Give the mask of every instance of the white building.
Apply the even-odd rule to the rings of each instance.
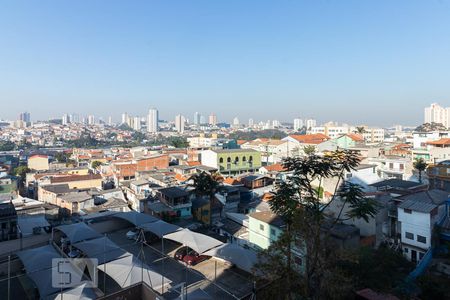
[[[155,108],[150,108],[149,111],[147,118],[147,132],[152,133],[157,133],[158,131],[158,121],[159,117],[158,110]]]
[[[90,125],[94,125],[95,123],[95,116],[93,115],[89,115],[88,118],[88,124]]]
[[[307,119],[305,123],[306,123],[306,128],[308,129],[314,127],[316,127],[317,123],[318,122],[314,119]]]
[[[233,120],[232,124],[233,124],[234,127],[239,127],[240,123],[238,117],[234,117]]]
[[[254,125],[254,121],[251,117],[248,122],[248,126],[251,127],[255,126]]]
[[[140,131],[141,129],[141,118],[139,117],[134,117],[133,120],[133,124],[132,128],[137,131]]]
[[[128,124],[128,118],[129,118],[127,113],[123,113],[121,116],[121,124]]]
[[[195,112],[194,114],[194,118],[193,123],[196,125],[200,125],[201,123],[201,116],[199,112]]]
[[[401,233],[401,240],[404,256],[414,262],[419,262],[432,245],[432,235],[435,224],[440,221],[445,217],[446,206],[445,203],[448,198],[448,193],[440,190],[431,190],[404,196],[399,198],[404,201],[399,204],[397,210],[398,216],[399,230]]]
[[[298,131],[303,127],[304,123],[302,119],[296,118],[298,119],[294,119],[294,123],[293,128],[295,131]]]
[[[450,125],[450,107],[444,108],[439,105],[440,104],[434,103],[429,106],[431,107],[426,107],[424,110],[424,122],[427,123],[439,123],[445,126],[445,127],[449,127]]]
[[[185,117],[181,115],[177,115],[175,119],[175,128],[177,132],[182,133],[184,132],[185,122]]]
[[[68,125],[69,121],[69,116],[68,114],[64,114],[62,117],[62,125]]]
[[[214,126],[217,125],[217,117],[213,112],[209,117],[209,122],[208,122],[209,124]]]

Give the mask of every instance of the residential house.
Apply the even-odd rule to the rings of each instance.
[[[304,155],[304,148],[308,146],[312,146],[316,147],[320,144],[330,139],[327,135],[320,133],[314,133],[316,134],[296,135],[290,135],[282,139],[283,141],[287,141],[291,142],[292,146],[293,147],[289,149],[289,156],[300,156]]]
[[[450,192],[450,160],[446,160],[436,164],[429,165],[427,169],[427,174],[429,185],[431,189],[440,189],[445,191]]]
[[[413,174],[413,164],[411,159],[399,156],[392,156],[385,155],[375,158],[371,158],[366,161],[376,165],[376,169],[377,173],[380,178],[385,179],[393,178],[406,180],[410,178]]]
[[[425,254],[432,246],[432,239],[434,227],[444,219],[446,214],[446,203],[449,197],[449,193],[441,190],[431,190],[398,197],[401,202],[398,206],[398,223],[401,235],[401,242],[404,254],[411,262],[418,262],[423,258]]]
[[[28,164],[28,168],[39,171],[42,170],[49,170],[49,156],[45,155],[36,154],[29,157],[27,163]]]
[[[14,205],[11,203],[1,203],[0,206],[0,241],[4,241],[18,238],[17,237],[17,214]]]
[[[201,155],[201,159],[202,165],[218,169],[220,173],[225,174],[238,174],[248,172],[253,172],[258,170],[261,166],[261,155],[258,151],[251,149],[224,149],[222,150],[209,150],[203,151]]]
[[[180,187],[169,187],[160,189],[156,190],[156,195],[159,200],[166,205],[174,212],[175,212],[177,216],[183,218],[187,218],[192,217],[191,209],[192,203],[191,204],[190,194],[184,189]]]

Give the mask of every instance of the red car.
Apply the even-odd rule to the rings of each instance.
[[[188,254],[184,256],[182,260],[189,265],[194,265],[203,261],[209,258],[208,256],[203,255],[199,255],[196,251],[192,250],[193,251],[188,252]]]
[[[204,255],[200,255],[195,251],[192,249],[188,247],[181,247],[176,251],[174,256],[176,260],[180,260],[190,265],[194,265],[203,261],[209,258],[209,257]]]

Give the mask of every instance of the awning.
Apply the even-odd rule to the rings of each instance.
[[[226,243],[203,253],[205,255],[216,257],[223,259],[234,264],[239,268],[250,273],[252,272],[252,268],[257,262],[257,255],[254,251],[247,249],[243,248],[239,245]]]
[[[94,239],[73,244],[73,246],[77,248],[83,252],[88,258],[94,258],[98,259],[98,264],[102,264],[107,262],[112,261],[131,254],[122,249],[108,238],[106,237],[102,237],[100,238]]]
[[[176,242],[180,243],[191,248],[200,254],[208,250],[218,246],[223,245],[223,243],[209,236],[191,231],[188,229],[183,229],[163,236],[163,238],[172,240]]]
[[[158,220],[158,221],[150,223],[146,223],[139,226],[139,228],[144,229],[142,230],[151,232],[161,238],[165,235],[179,230],[183,228],[173,224],[171,224],[161,220]]]
[[[144,282],[156,291],[160,291],[163,285],[169,285],[172,281],[158,273],[154,271],[147,265],[141,262],[139,259],[132,255],[131,255],[98,266],[98,270],[104,272],[119,284],[123,288],[130,286],[137,283]]]
[[[60,291],[60,289],[52,287],[52,259],[56,258],[61,257],[51,245],[47,245],[45,246],[31,249],[18,252],[17,255],[20,259],[24,265],[28,276],[33,280],[35,284],[39,291],[41,298],[46,296]]]
[[[96,290],[84,283],[77,287],[55,294],[51,295],[46,298],[46,300],[87,300],[96,299],[100,296],[96,294]]]
[[[146,223],[149,223],[158,221],[159,219],[150,215],[142,213],[139,213],[135,211],[131,211],[127,212],[120,212],[112,216],[115,217],[120,218],[129,222],[135,225],[135,226],[139,226]]]
[[[46,269],[50,269],[52,266],[52,259],[62,257],[56,251],[52,245],[48,245],[40,247],[21,251],[16,253],[24,265],[27,273],[31,273],[37,271]]]
[[[50,226],[44,215],[37,215],[25,216],[19,215],[18,218],[18,225],[23,236],[26,236],[33,235],[33,229],[37,227],[43,228],[44,227]]]
[[[81,222],[82,223],[76,223],[68,225],[64,225],[56,227],[55,229],[62,231],[69,239],[72,244],[85,240],[93,239],[102,237],[102,235],[97,232],[87,225],[85,223]]]

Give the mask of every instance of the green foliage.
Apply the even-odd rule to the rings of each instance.
[[[241,140],[246,140],[248,141],[253,140],[259,138],[281,139],[287,136],[287,134],[279,130],[273,129],[266,129],[268,130],[256,131],[237,131],[230,134],[229,137],[230,139]]]
[[[447,129],[443,124],[439,123],[432,122],[430,123],[425,123],[417,127],[414,131],[419,132],[424,132],[441,131],[446,131]]]
[[[93,169],[97,169],[98,167],[102,165],[103,164],[99,161],[93,161],[91,165],[91,166]]]
[[[118,128],[118,129],[126,131],[133,131],[133,129],[129,126],[126,124],[125,123],[121,124]]]
[[[186,138],[182,137],[169,137],[167,141],[168,144],[176,148],[185,148],[189,147],[189,143]]]
[[[193,175],[190,178],[193,182],[190,186],[194,187],[196,196],[207,196],[211,197],[216,193],[219,186],[219,182],[217,181],[215,177],[205,172],[201,172]]]
[[[26,173],[28,173],[32,170],[25,166],[19,166],[13,170],[13,174],[17,176],[19,176],[23,179],[25,179],[26,175]]]
[[[303,148],[303,153],[304,151],[305,155],[311,155],[315,153],[316,151],[316,147],[312,145],[308,145]]]
[[[420,298],[425,300],[429,299],[433,299],[450,300],[450,288],[449,279],[442,276],[435,275],[431,274],[425,274],[418,278],[416,282],[420,288],[421,292],[419,296]]]
[[[70,158],[70,154],[65,152],[57,152],[54,157],[55,157],[56,160],[60,163],[66,163],[68,162]]]
[[[413,164],[414,168],[419,172],[419,182],[422,183],[422,172],[426,170],[427,166],[427,164],[423,158],[419,158],[415,160]]]
[[[0,141],[0,151],[12,151],[16,149],[16,144],[12,142],[8,141]]]
[[[344,260],[345,254],[335,246],[330,238],[334,225],[341,221],[341,213],[334,217],[330,217],[324,210],[334,201],[341,201],[349,207],[346,218],[361,218],[367,221],[376,214],[377,209],[374,202],[365,198],[359,185],[344,183],[344,174],[353,170],[360,164],[360,159],[357,153],[347,150],[337,150],[324,156],[311,153],[304,157],[291,157],[284,160],[283,165],[289,176],[283,181],[277,182],[275,194],[269,203],[271,210],[282,218],[287,226],[280,240],[261,253],[262,261],[267,262],[259,266],[262,273],[273,272],[272,277],[285,278],[284,286],[287,291],[297,291],[295,296],[316,299],[332,297],[336,299],[345,299],[349,294],[352,284],[351,274],[337,268],[337,263]],[[305,270],[300,279],[300,283],[295,281],[295,277],[291,261],[291,248],[294,244],[298,246],[297,250],[304,253],[304,262]],[[337,178],[335,195],[326,206],[321,201],[321,195],[324,188],[320,185],[326,178]],[[290,292],[286,297],[293,298]]]

